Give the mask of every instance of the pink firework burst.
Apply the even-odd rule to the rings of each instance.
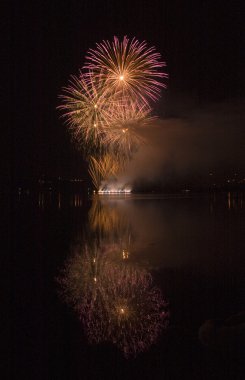
[[[164,80],[168,75],[161,69],[166,66],[165,62],[161,61],[161,55],[155,49],[155,47],[148,47],[146,41],[140,42],[135,38],[130,40],[125,35],[122,42],[115,36],[113,42],[105,41],[97,44],[97,48],[89,50],[86,57],[87,61],[84,66],[84,69],[89,69],[89,75],[93,74],[95,78],[99,78],[99,82],[103,83],[108,92],[121,92],[123,97],[127,97],[135,101],[140,101],[147,104],[151,100],[156,101],[160,95],[161,89],[166,87]]]

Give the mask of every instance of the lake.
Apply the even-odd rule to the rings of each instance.
[[[35,195],[20,195],[6,207],[11,215],[2,231],[7,231],[11,255],[3,254],[3,278],[7,315],[2,338],[7,362],[7,379],[134,379],[243,379],[243,362],[241,344],[232,347],[210,342],[210,335],[205,342],[200,333],[200,327],[208,320],[215,320],[215,326],[221,326],[224,320],[245,310],[244,298],[245,198],[243,193],[204,194],[194,195],[128,195],[87,196],[77,193],[68,195],[46,192]]]

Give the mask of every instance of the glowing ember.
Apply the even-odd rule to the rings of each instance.
[[[100,194],[129,194],[131,193],[131,189],[103,189],[105,190],[99,189],[98,192]]]

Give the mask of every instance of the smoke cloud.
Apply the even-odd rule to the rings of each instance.
[[[227,103],[212,105],[201,109],[191,110],[188,114],[174,118],[159,119],[155,124],[147,128],[142,132],[143,136],[147,142],[134,156],[130,162],[125,172],[127,176],[119,180],[123,182],[133,182],[139,179],[154,181],[158,180],[164,183],[164,181],[182,177],[206,174],[211,171],[215,171],[221,174],[232,172],[242,173],[245,169],[245,131],[244,127],[245,115],[245,102],[238,103]]]

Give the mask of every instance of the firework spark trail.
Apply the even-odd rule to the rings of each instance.
[[[108,153],[97,159],[95,157],[91,156],[89,158],[89,172],[91,176],[93,182],[96,188],[98,189],[102,181],[108,180],[114,178],[119,172],[119,171],[122,167],[122,166],[119,160],[117,160],[115,156]]]
[[[91,177],[93,183],[96,189],[98,189],[100,185],[102,180],[102,176],[100,168],[100,165],[98,161],[95,157],[91,156],[89,158],[89,173]]]

